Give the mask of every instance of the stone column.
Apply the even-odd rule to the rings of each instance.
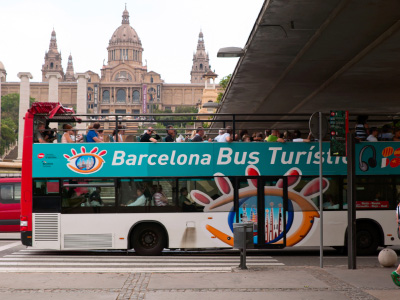
[[[20,86],[20,90],[19,113],[19,118],[18,141],[18,155],[17,160],[22,160],[23,149],[24,131],[24,118],[26,113],[29,108],[30,96],[30,79],[33,78],[30,72],[21,72],[16,75],[21,79]]]
[[[48,102],[61,102],[59,101],[58,92],[58,86],[59,80],[62,76],[61,77],[60,73],[54,72],[50,72],[46,74],[46,77],[49,81],[49,87]]]
[[[77,109],[76,113],[79,114],[86,114],[87,112],[87,80],[91,77],[86,73],[76,73],[75,75],[75,79],[77,79]],[[86,129],[87,123],[79,123],[76,125],[77,129]],[[79,118],[86,119],[86,117],[85,117],[81,117]]]
[[[0,131],[1,129],[1,90],[2,78],[6,76],[2,73],[4,72],[0,72]],[[1,131],[0,133],[0,140],[1,138]]]

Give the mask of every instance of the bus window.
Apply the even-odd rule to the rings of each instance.
[[[395,191],[393,182],[393,178],[390,176],[356,176],[356,209],[386,209],[395,208],[395,199],[394,195]],[[344,208],[347,209],[347,178],[344,179],[343,194],[345,203]]]
[[[338,176],[333,176],[331,177],[324,177],[329,183],[328,189],[323,192],[323,206],[324,210],[337,210],[342,208],[342,201],[341,188],[342,182],[341,184],[342,177]],[[320,196],[319,187],[319,177],[302,177],[300,181],[294,188],[294,190],[301,194],[311,198],[316,207],[320,208],[320,203],[319,194]],[[296,207],[293,209],[297,210]]]
[[[112,179],[78,179],[74,180],[62,180],[62,203],[63,213],[108,213],[115,212],[115,181]]]
[[[202,192],[207,195],[210,201],[215,200],[222,196],[222,192],[218,188],[215,182],[214,178],[203,178],[199,179],[179,179],[179,190],[178,205],[182,211],[186,212],[190,212],[203,211],[203,206],[198,204],[192,199],[191,195],[191,191],[196,190]],[[231,204],[222,206],[215,209],[214,211],[230,211],[233,205],[233,201]]]
[[[20,197],[20,195],[18,199],[15,199],[14,194],[14,185],[12,184],[2,184],[4,185],[0,185],[0,203],[6,204],[17,203],[19,202]],[[20,193],[20,185],[19,187],[19,195]]]

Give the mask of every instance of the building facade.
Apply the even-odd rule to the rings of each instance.
[[[125,7],[122,16],[121,25],[115,30],[110,39],[107,47],[108,55],[107,64],[103,63],[100,74],[89,70],[85,72],[89,77],[87,85],[87,113],[125,113],[129,114],[142,113],[150,113],[155,109],[170,109],[174,111],[177,106],[196,106],[200,108],[205,90],[205,80],[203,76],[210,70],[208,55],[205,50],[203,35],[200,31],[196,52],[193,57],[193,64],[191,72],[191,83],[185,84],[177,84],[165,83],[160,74],[156,72],[147,70],[147,66],[142,62],[143,47],[138,34],[130,24],[129,13]],[[49,49],[45,54],[44,64],[42,66],[42,82],[30,82],[31,97],[39,101],[48,101],[49,87],[48,74],[58,73],[58,97],[60,102],[67,106],[77,106],[77,84],[71,53],[68,59],[68,64],[65,74],[62,67],[62,58],[57,46],[56,31],[52,30]],[[19,82],[7,82],[4,75],[2,85],[1,94],[19,93]],[[6,75],[6,71],[2,63],[0,63],[0,71]]]

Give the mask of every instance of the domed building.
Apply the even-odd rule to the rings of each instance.
[[[135,29],[131,26],[129,13],[125,6],[121,23],[113,33],[108,42],[108,57],[100,70],[100,74],[90,70],[85,72],[88,76],[86,105],[88,113],[125,113],[129,114],[150,113],[155,109],[169,109],[173,111],[180,106],[201,106],[205,84],[204,75],[210,70],[208,54],[205,49],[203,33],[200,32],[196,51],[193,57],[193,65],[190,72],[191,76],[190,83],[165,83],[160,74],[153,71],[149,71],[143,63],[143,46],[138,34]],[[42,82],[30,82],[30,96],[39,101],[49,101],[49,77],[57,75],[58,80],[58,100],[66,106],[77,106],[78,83],[74,71],[71,53],[69,57],[66,72],[63,71],[61,54],[58,50],[55,29],[51,34],[49,49],[45,54],[44,64],[42,66]],[[10,93],[19,93],[19,82],[8,83],[4,82],[2,86],[2,95]],[[5,73],[4,67],[0,62],[0,72]]]

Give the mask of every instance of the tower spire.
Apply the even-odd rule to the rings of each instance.
[[[204,83],[204,80],[203,75],[208,72],[209,68],[209,57],[205,50],[204,37],[203,39],[204,36],[201,29],[200,30],[198,37],[197,49],[196,52],[193,57],[193,63],[191,73],[191,83]]]

